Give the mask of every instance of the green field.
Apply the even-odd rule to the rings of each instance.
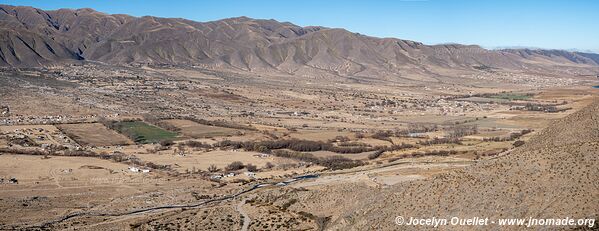
[[[128,136],[137,143],[154,143],[159,142],[163,140],[171,140],[177,137],[178,133],[171,132],[155,126],[146,123],[141,121],[129,121],[125,122],[117,122],[115,128],[120,132]]]

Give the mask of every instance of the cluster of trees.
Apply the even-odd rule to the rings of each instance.
[[[329,169],[337,170],[340,169],[352,168],[364,165],[364,162],[357,160],[353,160],[346,158],[342,156],[334,156],[318,158],[312,154],[308,153],[297,152],[284,150],[273,150],[273,155],[280,157],[295,159],[304,162],[311,163],[325,167]]]
[[[527,103],[524,107],[525,110],[532,111],[541,111],[554,113],[556,112],[560,112],[572,109],[573,108],[558,108],[557,106],[553,105],[545,105],[541,104]]]
[[[391,151],[395,151],[417,147],[416,145],[403,143],[389,146],[377,146],[373,147],[367,144],[358,142],[342,142],[335,145],[329,143],[314,141],[291,139],[289,140],[261,141],[257,142],[245,141],[247,142],[225,140],[213,145],[216,147],[228,147],[238,149],[242,148],[248,151],[254,151],[264,153],[272,153],[279,156],[296,159],[306,162],[317,163],[327,162],[324,160],[319,160],[311,154],[302,152],[322,151],[321,150],[334,152],[344,154],[372,152],[368,157],[370,159],[375,159],[382,155],[384,152]],[[356,165],[356,163],[350,163],[346,161],[342,161],[344,165]],[[289,149],[293,152],[282,150],[280,149]],[[334,165],[324,163],[328,166],[334,166]],[[354,145],[352,146],[345,146],[347,145]]]
[[[353,146],[345,146],[350,144],[346,143],[343,145],[334,145],[330,143],[315,141],[290,139],[288,140],[262,141],[258,142],[248,142],[222,141],[216,145],[220,147],[226,147],[228,146],[236,148],[242,148],[246,150],[269,153],[273,150],[282,149],[288,149],[299,152],[328,151],[343,154],[350,154],[359,153],[382,150],[385,151],[395,151],[415,147],[415,145],[402,143],[398,145],[384,146],[377,146],[373,147],[363,143],[356,143],[359,145]]]
[[[233,161],[223,169],[225,169],[225,171],[237,171],[245,168],[245,169],[249,171],[254,172],[258,171],[258,167],[256,165],[250,164],[244,164],[243,162],[239,161]],[[217,172],[221,170],[214,165],[210,165],[208,169],[209,172]],[[265,167],[270,168],[274,166],[269,162],[267,166]]]
[[[440,144],[462,144],[462,142],[457,138],[440,138],[436,137],[433,139],[429,140],[419,141],[417,144],[425,146]]]
[[[422,133],[438,131],[438,126],[434,124],[430,125],[429,124],[425,124],[409,123],[407,129],[400,129],[395,131],[395,136],[400,137],[408,136],[409,134],[414,133]]]
[[[436,131],[439,129],[436,125],[431,126],[421,125],[409,125],[407,129],[386,130],[382,130],[376,131],[372,136],[371,134],[371,138],[382,140],[392,142],[390,138],[391,137],[405,137],[412,133],[423,133],[427,132]]]
[[[506,137],[502,137],[496,136],[497,137],[484,138],[483,141],[490,142],[498,142],[513,141],[523,136],[532,132],[534,130],[530,129],[525,129],[518,132],[510,133],[510,135]]]
[[[325,150],[330,151],[337,153],[345,154],[360,153],[372,151],[378,149],[377,147],[359,146],[335,146],[331,145]]]
[[[466,136],[471,135],[478,133],[478,129],[477,125],[470,125],[472,126],[464,125],[456,125],[449,127],[447,130],[447,136],[454,139],[459,138]]]
[[[453,100],[463,98],[473,97],[488,98],[493,98],[510,99],[509,95],[503,96],[501,95],[503,94],[510,93],[504,91],[500,93],[481,93],[465,95],[459,95],[447,97],[444,99],[449,100]],[[513,96],[526,97],[530,97],[534,96],[534,93],[526,93],[524,94],[520,93],[516,93],[518,94]]]
[[[372,133],[371,138],[377,139],[385,141],[391,142],[393,141],[389,138],[392,136],[393,136],[393,132],[390,130],[378,130],[380,131],[376,131],[373,135]]]
[[[344,141],[336,143],[338,145],[336,146],[345,147],[371,147],[371,145],[361,142],[357,142]]]
[[[376,139],[392,142],[391,137],[404,137],[414,133],[423,133],[436,131],[440,130],[438,126],[433,124],[419,124],[413,123],[409,124],[407,129],[385,130],[376,131],[369,137]],[[472,135],[478,133],[478,129],[477,125],[461,125],[455,124],[446,128],[447,136],[451,139],[458,139],[465,136]],[[357,132],[356,137],[358,138],[365,138],[364,134],[359,133],[359,137]],[[432,141],[430,142],[435,143],[440,140]]]
[[[458,153],[456,150],[434,150],[432,151],[420,152],[416,152],[406,155],[409,157],[414,157],[433,156],[445,156],[454,155]]]
[[[269,153],[273,150],[282,149],[289,149],[294,151],[303,152],[326,151],[330,151],[338,153],[359,153],[377,150],[375,147],[363,146],[336,146],[330,143],[318,141],[303,140],[295,139],[287,139],[285,140],[257,141],[245,141],[247,142],[224,140],[214,145],[217,147],[229,147],[237,149],[242,148],[248,151],[254,151],[264,153]]]
[[[479,159],[484,156],[495,156],[499,154],[508,150],[507,148],[503,148],[505,149],[497,150],[492,150],[481,153],[475,152],[476,158],[477,159]]]
[[[416,147],[416,145],[404,143],[400,144],[396,144],[389,146],[387,146],[377,147],[378,150],[389,151],[396,151],[405,149],[414,148]]]
[[[184,143],[184,145],[188,146],[192,148],[204,148],[209,149],[207,148],[212,148],[212,145],[206,143],[200,142],[199,141],[189,140]]]

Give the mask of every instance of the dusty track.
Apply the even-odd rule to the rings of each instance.
[[[243,207],[244,203],[245,205],[246,199],[244,199],[236,206],[236,210],[243,216],[243,225],[241,231],[247,231],[249,227],[251,220],[249,216],[243,209]]]

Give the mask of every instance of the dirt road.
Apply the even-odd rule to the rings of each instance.
[[[247,231],[249,227],[251,220],[248,214],[243,210],[243,206],[245,203],[247,199],[243,199],[236,207],[236,210],[244,217],[243,219],[243,223],[241,231]]]

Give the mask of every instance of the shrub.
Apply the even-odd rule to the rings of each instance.
[[[270,149],[269,149],[265,146],[261,145],[255,150],[258,152],[262,153],[266,153],[266,154],[270,153]]]
[[[212,164],[208,167],[207,171],[208,170],[210,172],[218,172],[220,169],[217,168],[216,165]]]
[[[248,164],[245,166],[248,171],[253,172],[257,171],[258,169],[256,165],[250,164]]]
[[[190,140],[183,143],[186,145],[193,148],[210,148],[213,147],[209,144],[204,143],[196,141]]]
[[[378,150],[368,155],[368,159],[371,160],[375,159],[381,156],[384,152],[384,150]]]
[[[363,133],[359,132],[357,132],[356,134],[355,132],[355,136],[358,140],[359,139],[365,138],[365,135]]]
[[[514,148],[515,147],[518,147],[524,145],[525,143],[524,141],[520,140],[516,141],[513,143]]]
[[[235,161],[231,163],[227,166],[224,168],[228,171],[234,171],[242,169],[245,167],[243,163],[239,161]]]
[[[171,140],[162,140],[158,143],[162,146],[165,147],[167,147],[171,146],[175,143]]]
[[[392,132],[390,131],[378,131],[371,136],[372,138],[387,141],[391,141],[391,139],[389,138],[392,134]]]
[[[270,162],[268,162],[266,163],[264,168],[269,169],[273,168],[275,165]]]

